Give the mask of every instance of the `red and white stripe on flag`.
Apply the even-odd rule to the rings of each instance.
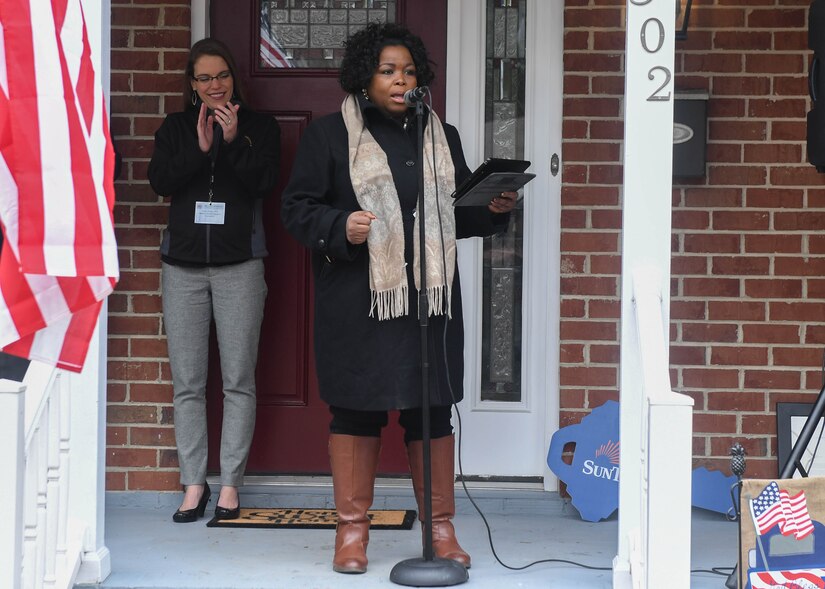
[[[81,0],[0,0],[0,215],[4,240],[0,264],[0,348],[9,353],[47,362],[69,370],[81,371],[103,300],[113,290],[119,275],[112,211],[114,203],[114,157],[101,85],[93,66],[90,44]]]

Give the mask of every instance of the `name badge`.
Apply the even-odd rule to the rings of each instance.
[[[196,206],[194,223],[199,224],[213,224],[220,225],[224,224],[226,203],[222,202],[215,202],[211,203],[202,201],[197,201]]]

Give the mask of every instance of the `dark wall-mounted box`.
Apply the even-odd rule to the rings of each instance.
[[[707,110],[708,94],[704,92],[678,92],[675,96],[674,106],[673,177],[703,177],[706,172]]]

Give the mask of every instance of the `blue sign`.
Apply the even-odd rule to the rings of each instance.
[[[554,474],[567,485],[567,490],[582,518],[587,521],[597,521],[610,517],[618,507],[619,495],[619,452],[619,404],[615,401],[609,401],[595,409],[578,424],[567,426],[557,431],[552,437],[546,463]],[[572,463],[568,464],[561,460],[565,445],[575,442]]]

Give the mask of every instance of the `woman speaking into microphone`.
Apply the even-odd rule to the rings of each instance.
[[[454,514],[454,444],[450,406],[463,397],[463,332],[460,289],[456,259],[456,238],[489,235],[505,229],[517,193],[502,194],[484,207],[453,207],[451,197],[456,185],[469,175],[456,128],[441,122],[432,110],[424,112],[425,162],[417,158],[417,120],[408,104],[434,77],[423,41],[401,25],[372,23],[347,40],[339,78],[346,95],[339,111],[312,122],[303,134],[287,188],[282,195],[282,219],[289,232],[311,250],[315,288],[315,351],[320,394],[331,410],[329,451],[338,521],[332,569],[344,573],[364,573],[367,568],[368,519],[379,457],[381,429],[388,423],[388,410],[399,410],[419,511],[423,518],[423,479],[421,337],[418,304],[420,277],[418,222],[426,222],[426,282],[429,301],[429,375],[432,471],[432,526],[434,555],[470,566],[470,557],[458,544],[451,521]],[[424,219],[417,214],[419,166],[424,166]]]

